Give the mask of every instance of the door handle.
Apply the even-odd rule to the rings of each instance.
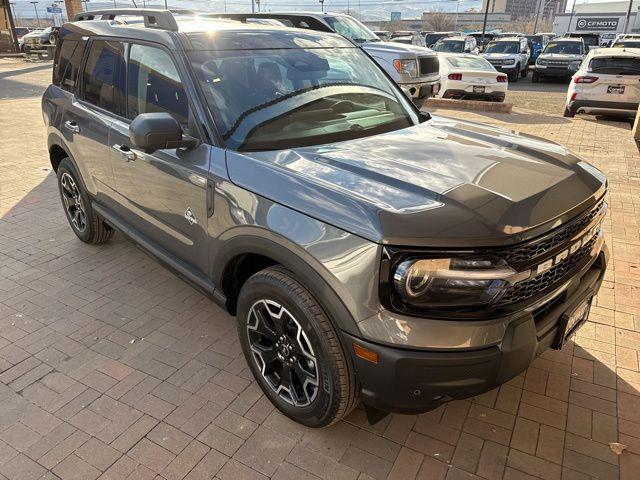
[[[128,147],[126,145],[114,144],[112,148],[113,148],[118,151],[127,162],[135,161],[136,159],[136,154]]]
[[[80,129],[78,125],[75,121],[66,121],[64,124],[65,128],[69,130],[73,133],[79,133],[80,131]]]

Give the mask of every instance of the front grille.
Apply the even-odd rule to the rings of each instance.
[[[509,264],[514,265],[529,263],[534,259],[559,246],[565,243],[569,243],[572,238],[586,228],[596,216],[600,214],[606,204],[602,201],[595,207],[575,219],[544,236],[536,240],[514,247],[503,250],[500,254]]]
[[[592,238],[583,245],[580,249],[563,261],[555,265],[545,272],[532,278],[517,283],[507,290],[497,305],[501,306],[508,305],[521,302],[529,299],[547,290],[556,285],[565,278],[568,273],[576,267],[580,265],[587,259],[599,236],[599,231]]]
[[[428,76],[435,75],[439,73],[439,61],[437,56],[432,56],[428,57],[419,57],[419,62],[420,76]]]
[[[569,64],[569,62],[565,61],[560,61],[547,60],[544,64],[551,67],[558,67],[567,68]]]

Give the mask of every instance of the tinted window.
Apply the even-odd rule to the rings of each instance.
[[[618,75],[640,75],[640,59],[627,57],[625,58],[617,57],[619,58],[595,58],[591,60],[590,67],[591,72],[596,73]]]
[[[640,40],[636,40],[632,41],[622,40],[624,41],[619,41],[613,44],[613,47],[620,48],[640,48]]]
[[[92,41],[83,76],[84,92],[84,99],[93,104],[122,116],[122,106],[124,98],[124,46],[121,42],[105,41]]]
[[[53,77],[53,83],[58,86],[67,91],[74,92],[82,60],[84,50],[85,42],[81,42],[74,40],[62,39],[61,44],[56,50],[56,54],[54,62]]]
[[[434,50],[440,52],[445,52],[460,53],[464,51],[465,43],[464,41],[453,41],[443,40],[434,45]]]
[[[488,45],[484,53],[498,53],[513,54],[520,53],[520,43],[512,42],[495,42]]]
[[[159,48],[133,44],[130,49],[129,59],[127,113],[128,118],[132,119],[139,114],[153,112],[166,112],[172,114],[182,125],[187,123],[189,110],[187,96],[176,67],[172,59],[167,52]]]
[[[405,98],[378,68],[374,67],[367,55],[358,48],[311,48],[307,49],[275,49],[190,52],[191,61],[211,109],[217,117],[219,129],[228,147],[238,150],[273,150],[328,143],[368,136],[407,127],[414,124],[416,119]]]
[[[583,54],[582,44],[578,42],[549,42],[547,46],[544,51],[545,54],[555,53],[556,54],[579,55]]]

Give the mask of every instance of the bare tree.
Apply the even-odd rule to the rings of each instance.
[[[428,29],[435,31],[452,31],[455,27],[455,16],[451,14],[440,11],[435,11],[427,14],[425,20]]]

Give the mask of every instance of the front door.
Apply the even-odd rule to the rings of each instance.
[[[153,112],[168,112],[182,124],[185,132],[197,136],[190,118],[192,114],[185,87],[169,52],[159,47],[130,43],[127,68],[127,119],[115,120],[112,124],[109,137],[110,154],[113,159],[115,183],[122,207],[120,213],[133,231],[164,252],[202,274],[208,270],[207,212],[207,176],[211,147],[204,143],[194,149],[165,149],[148,154],[134,148],[130,140],[128,132],[130,121],[139,114]]]

